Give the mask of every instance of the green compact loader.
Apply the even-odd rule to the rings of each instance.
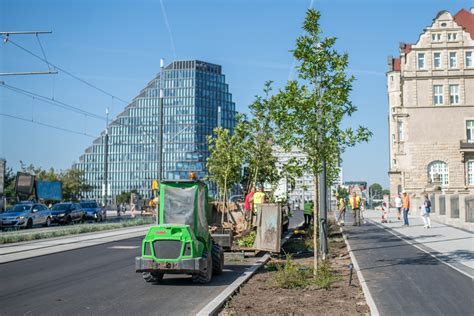
[[[160,198],[159,225],[150,227],[142,243],[142,256],[136,258],[136,272],[141,272],[145,281],[156,283],[161,282],[165,273],[172,274],[191,274],[193,282],[206,283],[211,281],[213,273],[218,274],[222,273],[224,264],[224,256],[222,248],[212,240],[208,225],[208,212],[207,187],[202,181],[187,180],[185,181],[162,181],[160,189]]]

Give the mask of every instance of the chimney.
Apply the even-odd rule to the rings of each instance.
[[[387,57],[387,62],[389,70],[389,71],[393,71],[393,55],[392,57],[391,55]]]

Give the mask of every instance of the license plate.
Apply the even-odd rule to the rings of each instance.
[[[177,265],[176,263],[167,263],[162,262],[158,263],[158,265],[159,269],[175,269]]]
[[[7,221],[5,220],[1,222],[4,224],[10,224],[13,222],[11,221]]]

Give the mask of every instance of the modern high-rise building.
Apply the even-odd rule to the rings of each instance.
[[[152,181],[158,178],[159,166],[160,118],[160,88],[163,88],[163,179],[186,179],[191,171],[196,173],[200,179],[207,174],[206,161],[209,155],[207,136],[211,135],[215,127],[220,126],[233,131],[236,113],[234,103],[220,65],[194,60],[172,62],[159,73],[108,126],[108,185],[109,199],[121,193],[136,190],[144,197],[150,197],[152,193],[151,186]],[[84,171],[86,183],[94,187],[92,191],[84,194],[86,198],[102,199],[105,193],[104,183],[105,157],[105,129],[79,159],[75,167]]]
[[[404,190],[412,197],[411,213],[419,213],[423,195],[428,193],[432,201],[434,216],[437,220],[472,229],[474,221],[474,9],[460,11],[454,15],[446,11],[440,12],[429,26],[420,34],[415,44],[400,44],[400,57],[389,57],[389,69],[387,73],[387,82],[389,106],[389,124],[390,160],[389,164],[390,190],[392,199]]]

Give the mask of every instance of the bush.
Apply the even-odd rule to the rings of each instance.
[[[277,271],[272,275],[271,282],[272,286],[285,289],[298,288],[304,287],[308,285],[308,277],[310,274],[310,270],[302,268],[301,266],[294,263],[289,254],[286,255],[286,260],[284,265],[275,265]]]
[[[242,237],[237,240],[237,245],[241,247],[253,247],[256,237],[256,233],[255,231],[251,231],[248,235]]]
[[[328,259],[321,261],[318,267],[317,273],[313,280],[314,284],[321,288],[328,290],[333,282],[337,281],[341,278],[332,273],[330,269],[330,263]]]

